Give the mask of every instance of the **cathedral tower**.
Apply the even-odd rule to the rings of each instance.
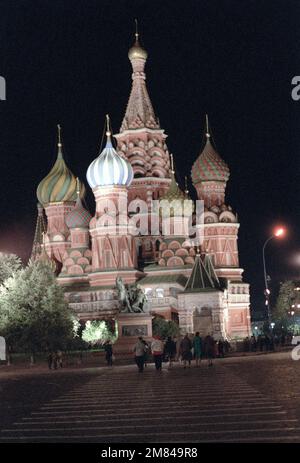
[[[131,164],[134,174],[134,178],[129,190],[129,200],[140,198],[150,203],[152,199],[157,199],[168,189],[170,182],[170,162],[168,149],[165,141],[167,137],[163,130],[160,126],[159,121],[155,114],[146,86],[146,76],[144,70],[148,54],[145,49],[141,47],[139,40],[139,35],[137,31],[135,35],[136,39],[134,44],[130,49],[128,55],[133,70],[132,77],[132,87],[124,118],[120,129],[120,133],[115,136],[117,140],[119,153],[128,159]]]
[[[90,223],[90,232],[92,240],[92,267],[93,271],[90,276],[91,286],[114,285],[117,276],[121,276],[125,282],[135,282],[137,277],[137,257],[134,237],[128,225],[127,202],[127,193],[133,178],[133,171],[130,163],[116,152],[113,146],[108,115],[107,118],[106,145],[100,155],[90,165],[87,171],[87,180],[94,193],[96,204],[96,212]]]
[[[55,163],[48,175],[39,183],[37,190],[37,196],[40,204],[44,207],[47,218],[47,225],[46,248],[49,255],[54,256],[57,261],[62,262],[62,257],[66,249],[70,246],[69,237],[69,230],[65,222],[66,215],[73,209],[76,199],[76,179],[74,175],[69,169],[66,164],[63,155],[61,135],[61,129],[58,124],[58,131],[57,158]],[[85,193],[85,186],[80,182],[80,196],[83,197]]]
[[[214,265],[218,270],[218,275],[230,278],[241,279],[242,269],[239,269],[239,263],[237,243],[239,225],[237,221],[237,216],[233,213],[232,208],[225,203],[225,191],[227,182],[229,178],[229,169],[227,165],[219,155],[211,142],[211,135],[208,122],[208,118],[206,115],[206,140],[205,145],[199,156],[193,165],[191,174],[193,183],[199,199],[204,201],[204,239],[202,247],[204,252],[209,254],[213,259]]]

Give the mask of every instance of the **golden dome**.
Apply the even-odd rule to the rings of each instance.
[[[148,55],[147,51],[143,48],[141,46],[138,39],[138,33],[136,33],[136,40],[134,44],[130,49],[128,53],[128,56],[130,60],[135,59],[141,59],[146,60]]]

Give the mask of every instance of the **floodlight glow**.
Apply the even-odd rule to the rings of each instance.
[[[284,228],[277,228],[276,230],[275,228],[274,235],[276,237],[280,237],[284,235],[285,233],[285,232]]]

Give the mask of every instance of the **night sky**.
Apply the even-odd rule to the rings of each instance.
[[[257,311],[263,307],[262,245],[276,223],[286,224],[288,235],[284,240],[271,242],[267,249],[267,265],[274,289],[281,279],[300,277],[299,165],[300,161],[300,103],[291,99],[291,77],[300,74],[300,2],[285,0],[278,1],[208,0],[189,1],[55,0],[0,0],[0,73],[7,81],[7,101],[0,101],[0,146],[1,160],[0,189],[0,250],[18,253],[25,261],[30,254],[36,219],[36,188],[40,180],[48,173],[56,159],[56,123],[62,124],[65,159],[74,174],[85,180],[86,168],[99,152],[105,113],[110,112],[114,132],[118,132],[125,110],[131,86],[131,66],[126,54],[134,39],[134,18],[138,18],[141,40],[149,55],[146,69],[148,90],[157,116],[166,132],[169,151],[174,154],[179,182],[187,175],[203,144],[205,112],[209,115],[213,139],[220,154],[230,167],[231,174],[227,189],[227,201],[238,214],[241,226],[239,236],[240,264],[245,269],[244,277],[251,285],[252,310]],[[95,205],[90,192],[87,199],[91,211]]]

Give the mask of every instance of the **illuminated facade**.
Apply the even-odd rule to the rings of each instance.
[[[189,198],[187,189],[181,190],[176,181],[173,163],[166,144],[166,136],[155,114],[146,86],[145,66],[148,53],[140,46],[137,33],[136,40],[129,52],[129,57],[132,67],[132,87],[124,118],[119,133],[114,136],[117,144],[114,148],[109,125],[107,122],[106,144],[100,155],[87,168],[87,179],[95,197],[96,209],[93,218],[82,203],[85,191],[84,183],[77,180],[64,161],[62,143],[59,130],[57,161],[50,172],[39,184],[37,194],[40,206],[39,219],[41,223],[41,208],[43,206],[47,220],[45,247],[50,258],[56,262],[58,282],[64,287],[68,302],[82,320],[103,319],[114,319],[118,315],[119,305],[115,284],[116,277],[120,276],[125,283],[139,282],[147,296],[147,309],[151,314],[177,320],[183,332],[213,333],[216,338],[225,337],[229,339],[250,335],[249,285],[242,280],[243,271],[240,267],[237,243],[239,225],[237,216],[225,202],[226,184],[229,178],[229,169],[214,148],[207,119],[205,146],[193,164],[191,176],[198,198],[204,202],[204,213],[203,238],[200,248],[187,233],[182,221],[182,211],[172,207],[169,232],[163,232],[164,215],[159,216],[159,233],[154,234],[150,226],[153,209],[153,200],[178,201],[183,202]],[[127,222],[134,214],[128,212],[127,201],[132,202],[137,206],[142,202],[147,205],[149,212],[144,222],[146,230],[135,236]],[[107,210],[113,205],[112,223],[107,222]],[[36,235],[34,249],[40,249],[37,245],[39,239]]]

